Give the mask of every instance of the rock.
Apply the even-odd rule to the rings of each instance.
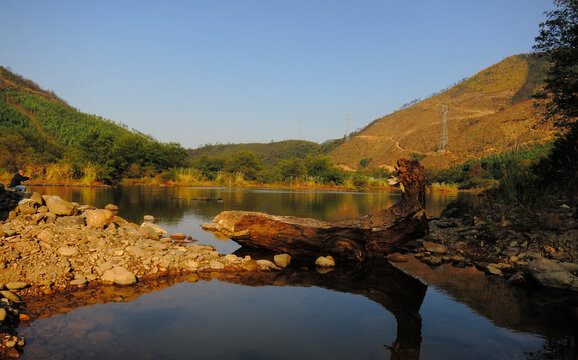
[[[150,239],[159,240],[160,236],[155,230],[147,226],[142,226],[138,228],[138,233]]]
[[[271,261],[269,260],[261,259],[256,261],[259,267],[263,270],[269,270],[273,269],[278,270],[281,269]]]
[[[492,275],[501,276],[503,275],[502,272],[499,267],[498,264],[488,264],[485,268],[486,273],[490,274]]]
[[[28,287],[29,284],[25,282],[8,282],[10,283],[6,283],[5,286],[8,290],[20,290],[25,288]]]
[[[255,271],[260,270],[260,269],[259,265],[256,260],[249,259],[251,260],[246,261],[242,266],[243,269],[249,271]]]
[[[145,215],[143,221],[149,223],[153,223],[155,220],[154,216],[150,215]]]
[[[112,211],[105,209],[96,209],[94,210],[88,210],[85,212],[86,216],[86,225],[90,227],[97,228],[101,229],[109,225],[112,221],[114,214]]]
[[[557,260],[565,260],[570,258],[570,255],[566,252],[562,251],[558,251],[551,254],[550,255],[551,258]]]
[[[114,214],[118,213],[119,209],[118,206],[108,203],[104,208],[105,210],[109,210],[110,211]]]
[[[444,245],[428,241],[424,241],[423,243],[423,247],[428,251],[432,253],[443,254],[447,252],[447,248]]]
[[[219,225],[214,223],[206,223],[202,224],[202,229],[208,231],[218,231],[219,227]]]
[[[77,286],[81,286],[86,284],[87,283],[87,279],[83,276],[76,276],[70,283],[70,285]]]
[[[578,265],[577,263],[561,262],[558,264],[568,271],[572,273],[577,273],[578,271]]]
[[[44,201],[41,195],[37,192],[32,192],[32,196],[31,194],[30,199],[36,201],[39,205],[43,205],[44,203]]]
[[[126,252],[131,255],[136,256],[138,257],[147,255],[147,252],[143,249],[137,246],[127,246],[125,249]]]
[[[62,246],[56,251],[61,255],[67,257],[71,257],[78,256],[81,254],[79,249],[75,247],[66,246]]]
[[[77,208],[77,204],[64,200],[58,196],[52,195],[54,196],[43,196],[47,207],[48,207],[50,212],[60,216],[68,216],[75,215]]]
[[[225,268],[225,264],[221,262],[215,260],[211,260],[210,263],[210,268],[214,270],[221,270]]]
[[[1,290],[0,293],[2,296],[3,297],[11,301],[15,302],[19,302],[21,301],[20,297],[16,294],[10,291],[5,290]]]
[[[336,264],[334,258],[331,256],[321,256],[317,258],[315,262],[315,265],[321,267],[334,267]]]
[[[35,214],[40,206],[40,205],[37,201],[30,199],[22,199],[18,204],[18,208],[20,211],[20,213],[26,215]]]
[[[101,278],[104,283],[122,285],[131,285],[137,282],[136,276],[131,272],[125,268],[121,266],[122,267],[116,267],[110,270],[105,271]]]
[[[442,264],[442,258],[439,256],[429,256],[422,258],[422,260],[421,261],[425,263],[430,265],[437,266]]]
[[[407,257],[406,256],[399,253],[392,253],[387,256],[387,260],[391,262],[398,263],[404,263],[408,261]]]
[[[153,230],[160,238],[168,233],[168,231],[153,223],[147,222],[146,221],[141,224],[141,228],[147,228]]]
[[[51,231],[45,230],[41,230],[36,236],[36,238],[40,241],[47,242],[45,243],[50,243],[53,241],[54,235]]]
[[[502,255],[509,257],[507,258],[512,257],[518,255],[519,251],[519,249],[515,247],[510,247],[502,251]]]
[[[183,233],[175,233],[170,235],[170,238],[173,240],[181,241],[186,239],[186,235]]]
[[[530,273],[535,280],[543,286],[574,291],[578,291],[578,278],[572,274],[565,268],[561,265],[555,262],[545,259],[539,259],[529,262],[528,267]]]
[[[81,226],[85,225],[85,218],[81,216],[63,216],[61,217],[57,217],[55,221],[57,225],[70,227],[75,226]]]
[[[450,259],[451,261],[456,263],[463,262],[466,260],[465,257],[464,257],[460,255],[454,255],[450,257]]]
[[[274,256],[274,263],[280,267],[283,268],[285,268],[290,264],[291,260],[291,256],[288,254],[279,254]]]

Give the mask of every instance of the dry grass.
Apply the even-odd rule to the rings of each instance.
[[[363,158],[371,158],[370,168],[393,166],[399,158],[411,158],[413,154],[426,155],[421,162],[426,167],[440,169],[507,150],[511,147],[550,142],[553,138],[554,127],[542,123],[531,100],[522,100],[513,102],[513,98],[521,88],[527,84],[526,79],[530,76],[527,56],[513,56],[480,72],[464,82],[438,95],[433,96],[410,107],[396,112],[375,121],[357,135],[332,151],[329,155],[336,164],[358,169]],[[443,104],[449,107],[447,118],[449,141],[446,153],[437,152],[440,146],[441,130],[443,117],[440,111]]]

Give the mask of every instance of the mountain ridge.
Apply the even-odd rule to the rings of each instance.
[[[517,147],[549,142],[553,140],[555,131],[553,127],[541,122],[538,109],[535,109],[531,94],[542,81],[547,64],[537,54],[524,54],[511,56],[481,71],[469,78],[445,91],[374,121],[329,153],[334,162],[342,167],[355,170],[363,167],[374,168],[392,168],[399,157],[419,158],[424,166],[431,168],[445,168]],[[441,112],[442,106],[447,106],[448,145],[445,152],[440,152],[443,116]]]

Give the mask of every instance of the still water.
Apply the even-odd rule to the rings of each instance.
[[[227,274],[191,275],[160,280],[126,288],[107,287],[54,296],[49,303],[29,304],[27,311],[39,319],[17,330],[27,341],[22,359],[396,359],[574,359],[576,300],[563,294],[508,287],[502,279],[490,278],[472,268],[460,269],[445,265],[433,269],[416,261],[411,261],[396,268],[388,264],[340,267],[325,274],[301,267],[280,273],[265,273],[248,277]],[[399,200],[399,192],[368,193],[306,192],[219,188],[131,187],[105,188],[38,187],[31,189],[44,194],[57,194],[68,200],[103,207],[110,202],[119,206],[119,216],[139,224],[146,213],[154,215],[158,224],[171,232],[182,232],[227,254],[241,251],[235,242],[216,238],[199,227],[221,211],[236,209],[332,220],[356,217],[387,207]],[[427,210],[429,216],[438,215],[448,202],[459,195],[428,195]]]

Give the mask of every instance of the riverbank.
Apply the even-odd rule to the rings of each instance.
[[[550,197],[544,199],[541,207],[537,209],[527,209],[511,204],[504,203],[490,192],[479,193],[475,202],[461,200],[450,203],[439,217],[429,218],[429,233],[424,239],[408,244],[402,248],[400,253],[390,254],[390,261],[405,261],[404,254],[410,254],[433,267],[447,262],[459,267],[474,266],[492,276],[504,277],[512,285],[537,284],[551,288],[578,292],[578,228],[578,209],[567,200]]]
[[[111,203],[102,209],[70,202],[54,196],[29,193],[24,197],[19,193],[0,189],[0,234],[1,238],[0,249],[0,354],[17,357],[19,348],[24,347],[24,342],[13,331],[22,322],[31,321],[30,316],[21,311],[25,308],[23,299],[46,296],[46,301],[50,303],[50,295],[69,292],[88,287],[99,287],[104,285],[125,286],[141,281],[191,273],[232,272],[236,273],[268,271],[287,266],[291,258],[287,255],[276,256],[273,261],[218,253],[213,246],[194,244],[195,240],[183,233],[170,234],[155,224],[153,215],[146,215],[141,225],[131,223],[116,215],[118,208]]]
[[[199,263],[197,271],[187,268],[181,272],[177,269],[181,260],[176,260],[176,268],[170,264],[164,267],[153,258],[157,256],[161,258],[184,251],[178,258],[186,259],[191,248],[200,245],[183,243],[184,234],[173,234],[174,240],[167,234],[136,240],[133,236],[153,235],[141,225],[125,222],[114,214],[116,207],[111,206],[101,209],[76,204],[78,216],[83,217],[85,221],[75,225],[66,225],[62,222],[72,221],[74,215],[47,215],[58,211],[42,197],[38,205],[32,204],[32,210],[27,201],[19,203],[19,196],[11,204],[12,211],[18,204],[18,211],[11,214],[1,226],[4,235],[0,249],[1,258],[18,255],[17,259],[5,264],[0,274],[6,269],[14,269],[12,278],[0,280],[9,296],[18,294],[26,303],[4,299],[8,320],[2,323],[7,343],[15,349],[20,340],[13,330],[29,321],[27,315],[33,321],[37,319],[35,313],[30,313],[27,304],[33,300],[37,307],[44,302],[48,308],[57,296],[65,303],[69,295],[96,288],[114,294],[126,294],[128,290],[156,279],[172,279],[187,274],[211,277],[225,274],[246,276],[252,279],[271,273],[286,277],[293,273],[292,269],[282,272],[260,271],[260,265],[273,263],[256,261],[259,266],[256,271],[243,269],[241,264],[226,265],[226,256],[220,253],[215,262],[208,261],[200,264],[200,255],[207,259],[219,253],[207,246],[205,252],[190,260]],[[554,255],[539,247],[533,257],[520,259],[506,258],[502,255],[492,258],[496,251],[486,251],[494,246],[502,251],[511,246],[500,239],[491,245],[490,238],[503,235],[499,230],[511,237],[517,231],[523,236],[535,227],[535,221],[507,206],[496,207],[497,199],[480,196],[477,201],[493,211],[486,214],[479,207],[475,209],[465,204],[456,203],[446,209],[442,216],[429,219],[430,235],[402,248],[405,257],[411,252],[435,268],[437,263],[449,262],[458,267],[484,267],[484,262],[497,264],[502,274],[488,277],[505,284],[500,278],[509,279],[515,274],[513,270],[522,271],[524,281],[533,282],[528,263],[541,258],[554,262],[559,254]],[[134,286],[104,286],[103,273],[111,269],[109,283],[117,275],[113,269],[118,266],[123,267],[134,275],[138,283]],[[571,235],[575,221],[576,210],[570,207],[563,207],[564,202],[553,203],[560,212],[552,212],[551,218],[556,219],[565,216],[572,219],[566,228],[556,228],[553,233]],[[20,280],[25,275],[34,274],[35,268],[48,267],[64,274],[61,281],[51,273],[37,273],[36,277],[47,282],[39,286]],[[98,214],[109,216],[107,211],[114,213],[101,229],[94,222]],[[464,231],[477,230],[481,235],[464,244]],[[571,255],[561,263],[575,262],[575,249],[567,246],[565,252]],[[536,249],[534,241],[529,241],[524,247],[522,241],[513,247]],[[143,256],[128,260],[134,256],[132,246],[142,248]],[[80,253],[66,256],[62,254],[76,247]],[[511,270],[500,268],[514,262],[519,261]],[[40,255],[50,254],[49,260],[40,261]],[[5,224],[15,232],[4,232]],[[43,240],[48,234],[53,236],[52,241]],[[552,223],[549,217],[543,217],[543,222]],[[14,197],[15,193],[6,191],[7,196]],[[503,223],[497,214],[505,214]],[[151,268],[138,269],[144,263]],[[544,239],[550,239],[549,234],[541,234]],[[484,252],[475,247],[477,241]],[[216,263],[225,260],[225,267]],[[157,272],[154,272],[152,264],[156,264]],[[27,265],[18,267],[19,262]],[[34,244],[29,249],[26,244]],[[53,247],[48,248],[43,242]],[[145,263],[150,258],[151,264]],[[247,259],[243,256],[237,259]]]

